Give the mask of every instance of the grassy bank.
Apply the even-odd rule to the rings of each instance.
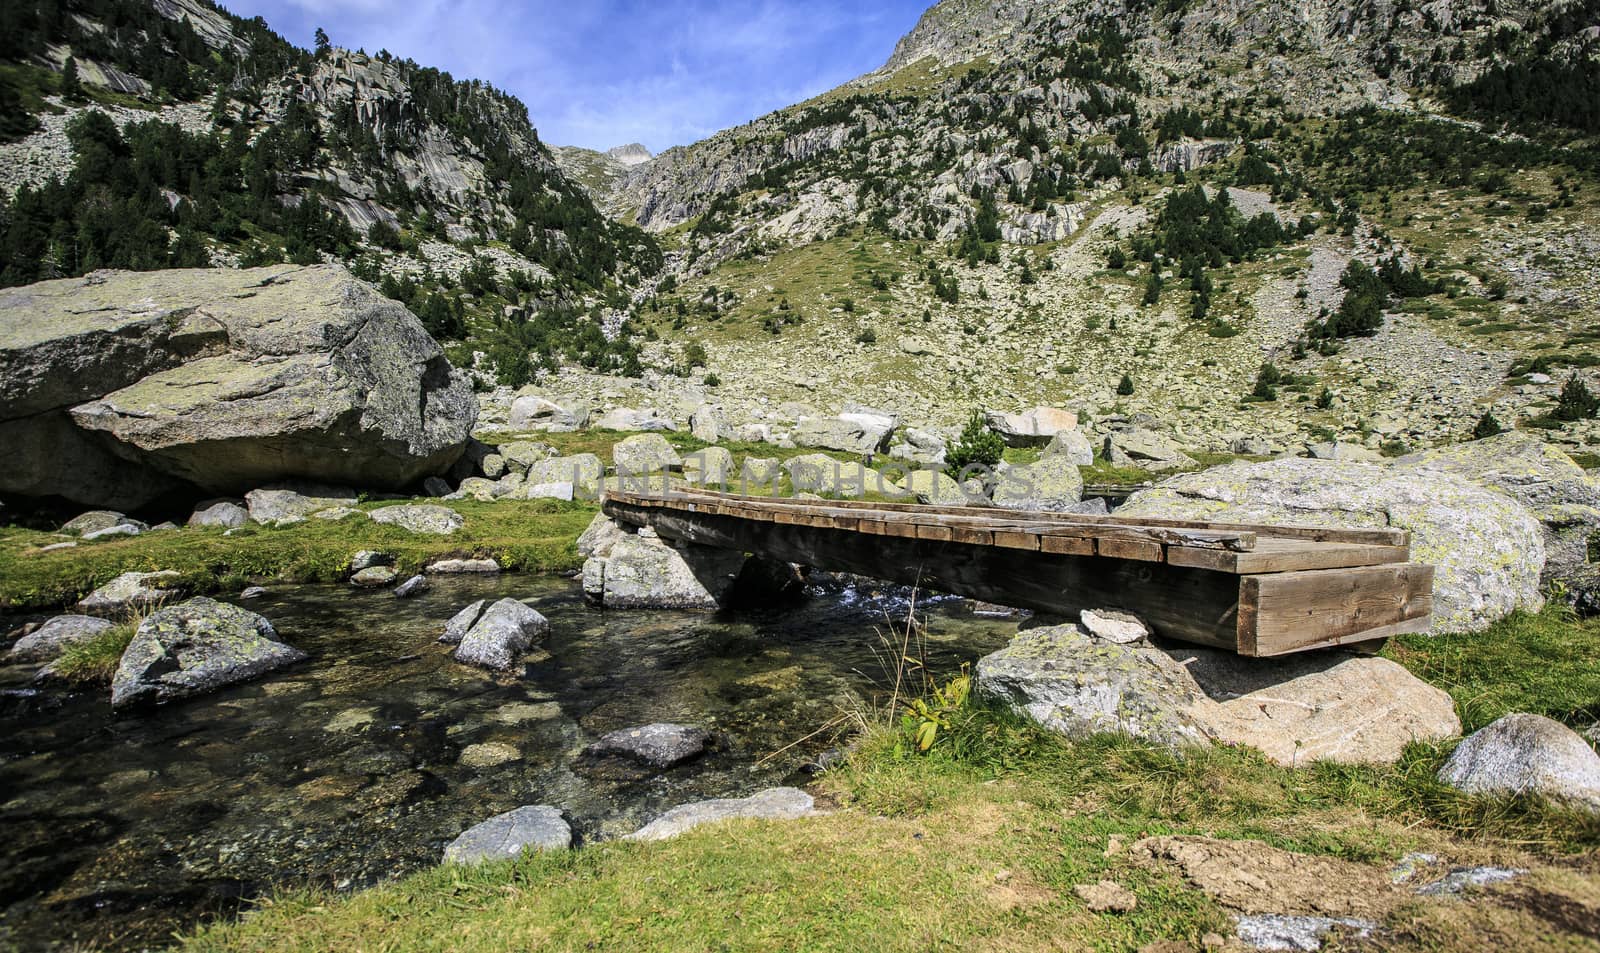
[[[967,706],[928,755],[910,754],[883,717],[847,764],[826,774],[815,787],[832,813],[795,822],[738,822],[699,829],[670,842],[648,845],[614,842],[475,868],[440,867],[353,896],[291,893],[184,940],[184,948],[203,951],[361,950],[1131,950],[1167,940],[1164,950],[1199,949],[1209,933],[1228,936],[1238,899],[1221,897],[1127,847],[1154,834],[1188,834],[1234,841],[1242,867],[1270,871],[1280,904],[1311,895],[1333,916],[1350,909],[1382,921],[1387,949],[1478,950],[1500,945],[1521,950],[1595,950],[1600,917],[1600,819],[1529,798],[1506,801],[1462,796],[1434,780],[1450,746],[1413,745],[1395,766],[1280,768],[1248,749],[1206,748],[1178,757],[1130,739],[1109,736],[1071,743],[982,706]],[[1562,714],[1577,726],[1596,716],[1600,621],[1578,623],[1554,611],[1510,619],[1484,633],[1393,645],[1392,656],[1451,692],[1470,728],[1514,708]],[[1370,896],[1398,858],[1414,850],[1438,855],[1430,880],[1454,865],[1493,863],[1528,869],[1514,884],[1473,900],[1422,900],[1397,887]],[[1094,913],[1073,888],[1111,879],[1136,897],[1133,911]]]
[[[183,585],[191,592],[217,592],[263,582],[331,582],[343,578],[351,555],[365,548],[393,554],[401,571],[416,571],[432,559],[449,556],[492,556],[507,570],[554,571],[579,567],[574,541],[596,512],[592,505],[551,501],[497,502],[452,501],[449,505],[466,519],[464,527],[448,537],[423,535],[356,517],[335,521],[313,519],[277,529],[251,524],[228,535],[218,528],[182,528],[89,542],[43,553],[40,548],[72,538],[16,527],[0,528],[0,609],[37,609],[69,604],[123,572],[169,570],[180,572]],[[392,503],[363,503],[360,508],[370,510]]]

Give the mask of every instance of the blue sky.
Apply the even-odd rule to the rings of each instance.
[[[912,27],[930,0],[583,0],[224,0],[223,5],[240,16],[262,16],[275,30],[297,44],[310,48],[315,27],[323,27],[336,45],[376,52],[381,49],[451,72],[458,79],[479,77],[522,98],[544,142],[602,149],[636,140],[654,151],[688,143],[810,97],[882,65],[898,39]]]

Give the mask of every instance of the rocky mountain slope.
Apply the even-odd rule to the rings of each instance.
[[[673,277],[634,314],[658,336],[643,363],[664,372],[639,384],[576,378],[557,388],[658,405],[707,397],[751,415],[789,399],[831,410],[852,399],[949,426],[974,406],[1072,405],[1091,416],[1154,415],[1200,449],[1224,450],[1257,435],[1256,450],[1336,437],[1394,449],[1464,437],[1486,412],[1503,424],[1537,422],[1574,447],[1595,447],[1594,425],[1548,417],[1565,377],[1600,363],[1590,328],[1600,300],[1584,279],[1599,251],[1591,90],[1600,90],[1600,3],[1062,2],[1044,4],[948,0],[931,8],[880,69],[830,93],[635,166],[598,197],[601,206],[659,236]],[[1359,305],[1346,271],[1391,260],[1419,283],[1381,289],[1376,325],[1328,320]],[[1222,190],[1233,208],[1196,212],[1192,196]]]

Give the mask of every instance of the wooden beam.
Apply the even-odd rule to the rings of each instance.
[[[1238,652],[1252,656],[1274,656],[1325,645],[1383,637],[1371,634],[1409,623],[1423,626],[1432,614],[1433,566],[1406,563],[1386,565],[1240,576]]]

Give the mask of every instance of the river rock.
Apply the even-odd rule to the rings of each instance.
[[[978,662],[978,692],[1007,704],[1046,727],[1071,736],[1117,731],[1172,747],[1212,741],[1256,747],[1277,763],[1293,765],[1324,759],[1349,763],[1396,761],[1407,743],[1453,738],[1460,729],[1451,698],[1388,660],[1343,652],[1309,653],[1278,659],[1246,659],[1229,652],[1185,646],[1158,647],[1145,643],[1117,644],[1093,638],[1075,625],[1063,625],[1024,630],[1010,645]]]
[[[238,503],[230,500],[221,500],[202,504],[195,509],[187,521],[187,525],[197,527],[210,527],[233,528],[244,526],[249,520],[249,512]]]
[[[126,525],[135,525],[141,528],[146,528],[144,524],[119,512],[106,510],[94,510],[79,515],[61,526],[60,532],[85,536]]]
[[[683,461],[671,444],[658,433],[645,433],[626,438],[613,446],[612,455],[616,472],[620,475],[631,476],[678,470],[682,468]]]
[[[1023,466],[1005,466],[999,472],[992,495],[993,505],[1007,509],[1063,512],[1073,510],[1082,499],[1083,481],[1077,465],[1065,454],[1043,457],[1034,463]]]
[[[0,310],[8,316],[0,335],[0,444],[19,450],[0,474],[0,493],[60,496],[92,504],[137,508],[184,486],[214,493],[240,492],[276,480],[296,477],[396,490],[450,466],[460,455],[477,416],[470,387],[412,314],[336,264],[261,268],[100,272],[0,291]]]
[[[414,533],[436,535],[449,535],[464,526],[464,518],[454,510],[435,504],[403,504],[371,510],[368,515],[376,522],[399,527]]]
[[[305,653],[279,641],[271,624],[259,614],[201,596],[155,612],[144,619],[122,657],[112,682],[112,705],[115,709],[141,703],[165,703],[216,690],[226,685],[254,678],[267,672],[308,658]]]
[[[592,556],[583,566],[583,586],[585,594],[592,602],[607,608],[716,609],[737,580],[745,559],[744,554],[721,549],[688,545],[675,547],[662,540],[638,535],[627,535],[613,541],[608,556]]]
[[[70,646],[91,640],[102,633],[114,627],[113,623],[105,619],[90,616],[69,614],[51,618],[32,632],[15,641],[8,654],[8,660],[15,662],[47,662],[55,659]]]
[[[279,526],[301,521],[315,514],[332,509],[352,507],[359,499],[355,491],[342,488],[304,484],[291,484],[257,488],[245,494],[248,516],[256,523]]]
[[[733,456],[726,448],[713,446],[687,454],[683,459],[683,470],[686,481],[699,486],[725,488],[730,480],[733,470]]]
[[[1156,472],[1194,466],[1196,462],[1165,437],[1155,431],[1136,429],[1110,433],[1106,438],[1104,445],[1105,459],[1114,466],[1133,467]]]
[[[355,553],[349,560],[348,569],[354,573],[371,567],[392,565],[394,561],[393,556],[378,551],[362,550]]]
[[[585,753],[591,756],[622,756],[656,769],[666,769],[702,754],[712,739],[710,733],[702,728],[672,723],[655,723],[647,725],[622,729],[608,733],[586,749]]]
[[[1529,713],[1510,713],[1463,740],[1439,773],[1439,781],[1472,794],[1503,795],[1537,794],[1600,814],[1600,756],[1580,735],[1552,719]]]
[[[1063,456],[1078,466],[1092,466],[1094,462],[1094,448],[1085,435],[1076,428],[1059,430],[1041,452],[1041,456]]]
[[[1338,527],[1390,527],[1411,532],[1411,560],[1435,565],[1434,632],[1478,631],[1517,608],[1535,611],[1543,605],[1539,585],[1544,562],[1543,527],[1526,507],[1503,494],[1437,470],[1291,458],[1255,463],[1238,463],[1169,478],[1157,486],[1134,494],[1116,513],[1120,516],[1148,516],[1224,522],[1291,523]]]
[[[164,570],[153,572],[142,572],[132,571],[121,574],[103,586],[98,588],[78,603],[78,608],[91,612],[110,613],[152,605],[163,601],[177,594],[181,574],[175,571]]]
[[[522,806],[477,824],[465,831],[447,846],[444,853],[444,861],[449,863],[468,864],[516,858],[526,850],[566,850],[572,846],[572,830],[559,809],[548,805]]]
[[[597,513],[577,540],[576,547],[578,554],[586,559],[597,556],[603,558],[608,557],[617,541],[632,534],[631,528],[613,520],[603,513]]]
[[[457,661],[499,671],[510,669],[533,642],[549,633],[549,622],[542,614],[516,599],[506,598],[493,603],[467,628],[455,653]]]
[[[461,610],[448,620],[439,641],[448,644],[458,644],[482,615],[488,604],[487,600],[477,600]]]
[[[425,566],[425,573],[432,574],[452,575],[501,572],[501,566],[495,559],[486,557],[478,558],[450,558],[437,560]]]
[[[885,450],[894,428],[894,421],[890,418],[873,414],[857,413],[830,418],[812,417],[799,420],[790,438],[799,446],[814,447],[864,455],[876,454]]]
[[[426,575],[417,574],[412,576],[395,588],[394,595],[398,598],[409,598],[426,592],[431,587]]]
[[[672,838],[704,824],[736,819],[794,819],[813,814],[815,800],[802,790],[790,787],[769,788],[743,799],[722,798],[691,803],[674,807],[624,839],[646,841],[658,841]]]
[[[390,565],[372,565],[352,573],[349,581],[351,585],[361,588],[383,588],[392,584],[398,576],[398,572]]]
[[[1069,431],[1077,427],[1078,419],[1076,412],[1040,406],[1019,414],[990,411],[985,412],[984,419],[986,426],[1001,437],[1006,444],[1013,447],[1042,446],[1047,444],[1062,431]]]
[[[513,400],[509,413],[508,424],[512,431],[574,432],[588,426],[591,413],[590,405],[583,401],[573,401],[564,405],[538,395],[522,395]]]

